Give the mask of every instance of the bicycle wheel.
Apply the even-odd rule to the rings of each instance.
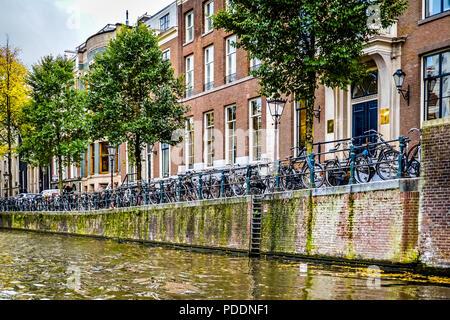
[[[265,194],[269,193],[273,193],[275,190],[275,180],[274,176],[270,175],[267,175],[264,179],[264,183],[266,188],[265,188],[264,192]]]
[[[234,182],[232,185],[232,189],[234,196],[240,196],[245,194],[246,190],[246,180],[243,176],[239,175],[237,175],[234,180]]]
[[[221,187],[221,182],[214,178],[211,178],[210,187],[210,188],[209,192],[212,199],[216,199],[220,197]]]
[[[326,184],[329,186],[336,186],[341,185],[340,172],[342,172],[342,170],[335,160],[330,160],[332,161],[328,161],[325,165],[325,174]]]
[[[372,177],[371,171],[371,167],[367,159],[360,155],[355,157],[355,178],[358,183],[366,183],[370,181]]]
[[[396,178],[398,171],[398,160],[399,152],[395,150],[388,150],[381,153],[380,157],[378,159],[376,167],[376,171],[379,177],[383,180],[387,180]]]
[[[321,164],[319,163],[315,163],[314,168],[314,180],[315,188],[320,188],[323,184],[325,180],[324,174],[324,170]],[[310,177],[310,168],[306,161],[305,161],[302,168],[301,173],[301,181],[304,187],[307,188],[311,188]]]
[[[411,177],[419,177],[420,175],[420,164],[418,160],[414,159],[409,163],[409,164],[407,168],[407,174]]]
[[[295,173],[288,167],[282,167],[284,168],[280,168],[279,177],[279,187],[283,190],[291,190],[295,188],[295,184],[294,181],[295,177]]]

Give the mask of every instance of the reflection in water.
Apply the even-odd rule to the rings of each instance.
[[[371,275],[364,269],[310,264],[206,253],[147,246],[135,243],[118,243],[114,241],[12,231],[0,230],[0,299],[242,299],[282,299],[286,300],[335,299],[450,299],[450,287],[445,284],[450,279],[438,278],[429,279],[419,276],[382,274],[377,286],[368,286]]]

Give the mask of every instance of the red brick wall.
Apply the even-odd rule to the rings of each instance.
[[[450,159],[450,118],[424,122],[422,144],[422,165],[420,213],[421,222],[419,228],[419,245],[421,256],[421,260],[425,265],[450,268]]]
[[[404,82],[404,89],[410,84],[410,106],[402,97],[400,100],[400,135],[406,135],[407,131],[412,127],[420,127],[421,103],[424,99],[424,95],[421,91],[422,76],[421,72],[423,55],[426,55],[430,53],[450,46],[450,15],[424,23],[426,20],[422,19],[422,0],[415,0],[413,1],[408,1],[408,7],[402,16],[399,17],[398,26],[398,36],[407,36],[406,40],[402,47],[401,62],[401,68],[406,74]]]
[[[267,212],[263,213],[262,244],[262,252],[273,252],[328,258],[339,258],[363,260],[393,263],[413,263],[417,261],[417,248],[419,195],[417,191],[403,192],[397,188],[391,189],[352,193],[338,193],[309,197],[307,191],[303,191],[285,199],[268,201]]]

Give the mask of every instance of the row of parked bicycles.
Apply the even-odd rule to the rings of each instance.
[[[42,195],[0,199],[0,211],[82,211],[126,207],[165,203],[235,197],[253,194],[268,194],[278,191],[295,190],[309,188],[331,187],[359,183],[365,183],[375,180],[386,180],[404,177],[418,177],[420,173],[420,152],[421,130],[413,127],[407,137],[386,141],[381,134],[373,130],[366,132],[364,136],[330,142],[334,144],[331,149],[324,152],[307,154],[306,149],[291,148],[296,151],[296,155],[277,162],[261,162],[243,166],[235,165],[224,168],[197,172],[189,171],[176,177],[147,182],[123,185],[116,189],[97,192],[67,192],[60,195]],[[419,137],[413,146],[409,135],[418,132]]]

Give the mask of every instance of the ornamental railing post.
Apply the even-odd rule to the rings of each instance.
[[[146,181],[144,184],[144,202],[146,206],[148,203],[148,184]]]
[[[246,168],[247,169],[246,174],[246,195],[249,195],[250,193],[250,176],[251,174],[250,165],[247,165]]]
[[[177,189],[178,199],[181,203],[182,199],[181,186],[182,181],[182,177],[180,176],[178,176],[178,182]]]
[[[110,207],[108,205],[109,196],[108,198],[109,192],[108,190],[105,190],[105,208],[106,208]]]
[[[220,191],[220,197],[222,198],[224,195],[224,191],[225,175],[225,170],[221,170],[221,174]]]
[[[308,156],[310,160],[310,184],[311,188],[315,188],[315,156],[314,152],[309,155]]]
[[[164,203],[164,181],[162,180],[160,180],[160,203]]]
[[[281,183],[279,183],[280,177],[279,179],[280,171],[280,160],[276,160],[276,169],[275,186],[276,190],[280,189],[279,188],[279,184]]]
[[[202,182],[203,184],[202,177],[202,173],[199,173],[198,176],[199,177],[198,184],[198,200],[202,200]]]
[[[352,145],[351,147],[350,145],[350,156],[351,160],[350,167],[350,175],[349,184],[354,184],[356,183],[355,178],[355,162],[356,154],[354,149],[356,148]]]
[[[398,167],[397,178],[402,178],[403,174],[403,167],[404,169],[403,158],[404,150],[406,145],[405,144],[405,140],[403,136],[400,136],[398,139],[400,152],[398,156]]]
[[[98,192],[95,192],[94,195],[94,204],[95,210],[98,210]]]

